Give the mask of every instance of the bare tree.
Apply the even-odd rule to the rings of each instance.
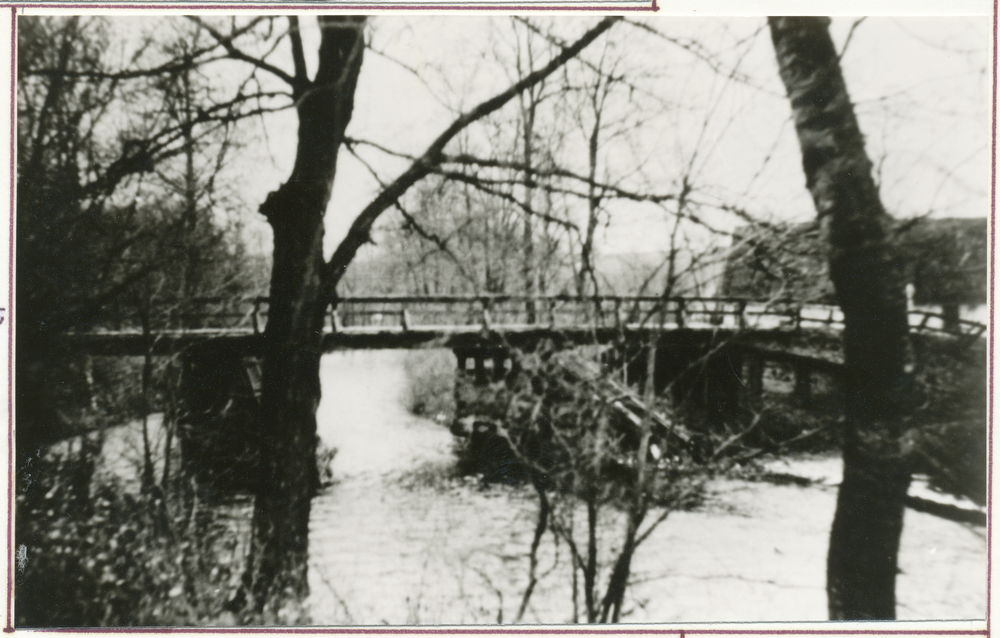
[[[353,95],[361,65],[364,18],[322,16],[319,67],[313,80],[308,79],[297,19],[291,18],[290,34],[295,71],[293,75],[250,57],[234,47],[229,37],[212,32],[232,57],[261,66],[291,84],[299,117],[299,135],[295,166],[289,181],[269,196],[260,209],[274,230],[274,256],[262,391],[261,479],[255,504],[253,548],[244,588],[233,600],[233,607],[281,608],[285,602],[302,600],[307,591],[308,522],[315,467],[315,411],[320,398],[319,367],[324,313],[337,285],[359,248],[368,241],[371,228],[380,215],[441,162],[446,145],[466,127],[496,110],[561,67],[618,20],[606,18],[532,74],[462,114],[435,139],[425,153],[357,215],[349,231],[328,262],[323,263],[323,217],[335,177],[337,157],[353,107]]]
[[[234,294],[248,282],[229,266],[240,257],[240,239],[214,220],[235,208],[233,198],[219,198],[215,179],[225,171],[232,124],[240,117],[242,100],[219,105],[195,70],[209,55],[192,34],[183,28],[154,36],[140,31],[135,50],[115,57],[109,20],[98,17],[23,17],[19,19],[18,108],[18,306],[18,392],[23,393],[18,446],[24,455],[52,438],[45,430],[61,420],[52,414],[53,401],[45,396],[51,372],[71,364],[44,361],[56,352],[51,339],[61,331],[109,322],[109,306],[135,307],[136,300],[149,301],[149,292],[173,297],[179,275],[192,295],[226,287]],[[186,173],[194,190],[189,193],[183,184]],[[190,42],[187,51],[174,47]],[[195,253],[200,264],[193,271]]]
[[[277,612],[287,601],[298,602],[307,594],[308,527],[311,495],[315,482],[316,427],[315,411],[320,399],[319,368],[323,322],[328,300],[322,253],[324,227],[323,218],[333,188],[339,150],[353,111],[355,89],[364,51],[364,17],[320,16],[321,41],[315,77],[309,79],[297,17],[289,18],[294,72],[278,74],[290,84],[300,124],[295,164],[288,181],[268,196],[260,209],[274,231],[274,249],[261,397],[259,484],[256,491],[252,544],[244,588],[234,600],[234,608],[246,603],[259,612],[268,604]],[[213,31],[215,37],[236,59],[242,56],[228,37]]]
[[[831,619],[891,619],[895,617],[895,581],[905,496],[911,479],[900,444],[906,408],[908,333],[906,301],[899,263],[886,239],[889,219],[881,203],[863,141],[840,68],[838,56],[828,32],[829,18],[770,18],[769,23],[780,72],[790,99],[803,158],[803,167],[829,251],[830,275],[845,319],[844,342],[846,373],[845,404],[844,477],[839,492],[829,551],[827,586]]]

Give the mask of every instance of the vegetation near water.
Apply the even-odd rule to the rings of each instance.
[[[22,542],[16,550],[17,618],[18,626],[96,626],[207,625],[218,621],[228,595],[240,577],[243,560],[239,537],[220,515],[220,504],[198,502],[193,494],[184,495],[184,486],[175,483],[140,494],[117,484],[91,485],[95,456],[100,447],[85,436],[79,448],[65,455],[31,459],[24,476],[31,479],[17,497],[18,538]]]
[[[451,351],[438,349],[430,351],[409,351],[403,362],[407,381],[405,399],[406,408],[413,414],[437,420],[443,423],[450,423],[455,416],[454,382],[456,371],[455,357]]]

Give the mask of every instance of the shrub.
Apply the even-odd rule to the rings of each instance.
[[[522,618],[538,579],[538,547],[549,530],[555,543],[568,547],[573,568],[574,619],[590,622],[619,622],[635,552],[670,512],[695,506],[712,468],[702,456],[700,439],[672,420],[669,412],[657,413],[651,408],[652,388],[648,387],[644,401],[624,388],[607,368],[576,355],[543,347],[534,353],[517,353],[515,371],[506,381],[506,413],[495,423],[493,437],[502,440],[530,480],[540,504],[529,560],[528,580],[516,622]],[[611,549],[600,545],[598,530],[603,511],[612,513],[622,527],[622,541]],[[575,522],[580,511],[585,511],[585,521]]]
[[[988,354],[985,341],[964,345],[960,340],[920,335],[913,339],[918,361],[914,386],[918,405],[910,417],[911,431],[907,438],[914,472],[926,474],[930,479],[931,486],[944,492],[968,498],[982,505],[987,502],[988,468],[988,395],[986,381]]]
[[[15,622],[19,626],[95,626],[188,625],[211,624],[219,620],[226,598],[238,586],[243,566],[240,535],[218,515],[219,511],[202,507],[193,493],[173,497],[157,487],[138,497],[127,493],[119,485],[111,484],[89,489],[98,447],[91,442],[64,457],[31,458],[31,481],[22,481],[23,488],[17,495]]]
[[[317,489],[329,487],[335,483],[335,478],[333,465],[336,455],[338,452],[338,448],[328,445],[317,437],[316,463],[318,480],[317,483]]]
[[[407,410],[414,415],[434,418],[441,422],[448,423],[453,419],[455,412],[454,386],[455,370],[455,359],[452,351],[442,349],[438,350],[422,350],[408,351],[404,363],[406,378],[406,393],[404,399]]]

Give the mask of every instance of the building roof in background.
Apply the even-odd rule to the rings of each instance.
[[[913,302],[920,305],[938,305],[951,304],[978,305],[986,302],[988,272],[987,222],[985,217],[975,218],[922,218],[892,221],[890,241],[903,261],[905,282],[914,286]],[[817,221],[807,223],[774,227],[745,227],[734,233],[733,243],[723,276],[721,295],[762,298],[789,297],[806,302],[835,303],[833,285],[829,278],[826,248]]]

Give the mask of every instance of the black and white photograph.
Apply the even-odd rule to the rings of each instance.
[[[0,317],[11,376],[8,629],[75,627],[450,627],[517,631],[617,623],[637,630],[752,630],[764,622],[797,627],[988,632],[994,148],[996,72],[994,3],[965,2],[966,15],[852,15],[767,16],[765,7],[725,16],[624,1],[601,6],[383,10],[314,6],[4,6],[10,26],[10,290]]]

